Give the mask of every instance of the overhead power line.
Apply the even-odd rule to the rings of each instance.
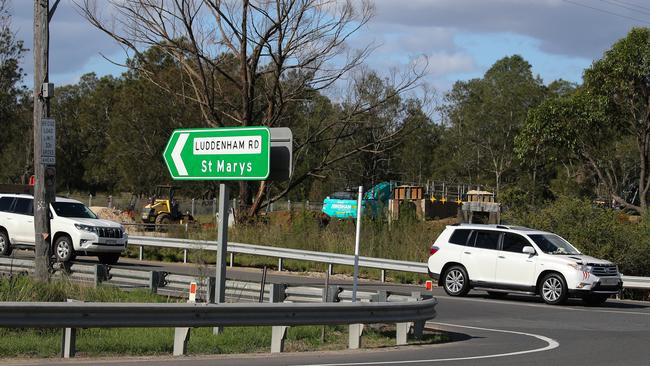
[[[562,0],[565,2],[575,5],[605,13],[619,17],[650,25],[650,22],[648,21],[632,17],[600,8],[591,6],[581,3],[569,0]]]
[[[647,15],[650,15],[650,12],[645,11],[641,10],[639,8],[648,10],[650,10],[650,8],[646,8],[638,6],[639,5],[630,4],[614,0],[599,0],[599,1],[623,8],[625,9]],[[640,7],[638,8],[633,7],[634,6]],[[632,5],[632,6],[628,6],[628,5]]]
[[[637,4],[624,1],[616,0],[612,0],[613,2],[622,4],[634,7],[635,8],[642,9],[650,11],[650,7],[647,7]],[[635,10],[636,12],[636,9],[632,9]]]

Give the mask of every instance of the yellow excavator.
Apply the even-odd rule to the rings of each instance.
[[[141,215],[142,223],[155,225],[156,230],[161,231],[166,231],[168,227],[164,225],[177,224],[193,223],[194,219],[189,212],[184,213],[180,212],[178,203],[174,198],[174,193],[179,187],[164,185],[160,185],[156,187],[154,195],[143,209]]]

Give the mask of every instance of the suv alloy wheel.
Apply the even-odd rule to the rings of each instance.
[[[469,278],[465,269],[461,266],[456,265],[449,268],[445,273],[443,282],[443,286],[446,293],[451,296],[462,296],[466,295],[469,291]]]
[[[72,241],[69,237],[65,236],[60,236],[55,242],[54,249],[54,253],[57,261],[62,262],[67,262],[74,258],[74,250],[73,246]]]
[[[554,305],[561,304],[565,302],[568,296],[567,286],[565,280],[561,275],[554,273],[547,274],[542,280],[541,283],[540,293],[543,300],[548,304]]]
[[[4,256],[8,256],[11,254],[12,250],[11,244],[10,244],[7,233],[3,232],[5,231],[0,231],[0,255]]]

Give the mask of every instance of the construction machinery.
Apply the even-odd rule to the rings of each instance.
[[[175,190],[180,187],[165,185],[160,185],[156,187],[154,195],[143,209],[141,216],[143,223],[148,224],[154,224],[157,231],[165,231],[166,225],[177,224],[193,223],[194,219],[189,212],[183,213],[179,210],[179,204],[174,198]]]
[[[332,194],[325,198],[323,205],[322,212],[330,218],[345,219],[355,219],[357,215],[357,193],[353,191],[341,191]],[[381,182],[373,187],[363,195],[362,202],[362,207],[366,215],[374,218],[378,216],[380,211],[389,199],[392,185],[390,182]]]

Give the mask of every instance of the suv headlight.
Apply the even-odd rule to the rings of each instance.
[[[585,265],[577,264],[573,263],[575,264],[570,264],[568,265],[579,271],[591,273],[593,268],[593,267],[589,265]]]
[[[74,226],[79,230],[85,231],[93,233],[96,233],[96,228],[93,226],[86,225],[80,224],[75,224]]]

